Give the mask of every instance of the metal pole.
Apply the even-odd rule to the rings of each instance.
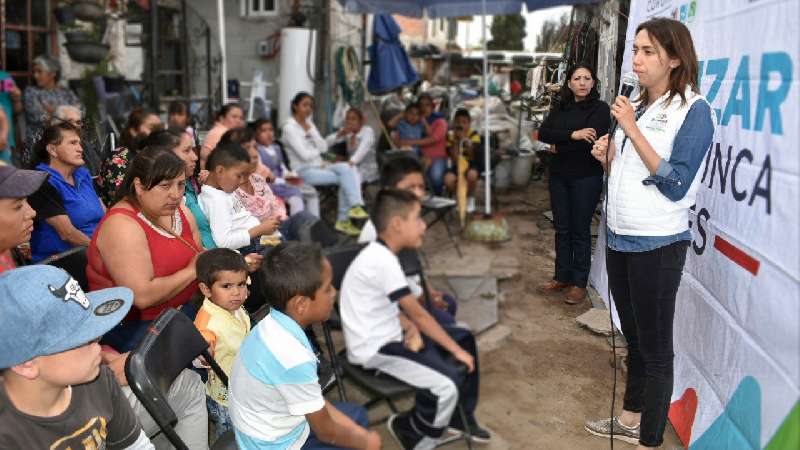
[[[218,31],[221,56],[221,70],[222,92],[222,104],[224,105],[228,103],[227,83],[228,76],[227,71],[226,46],[225,19],[223,0],[217,0]]]
[[[189,66],[189,51],[188,24],[188,17],[186,0],[181,0],[181,11],[182,15],[181,20],[181,34],[184,44],[184,46],[181,51],[182,54],[183,70],[182,80],[183,94],[187,99],[187,105],[191,105],[191,74]]]
[[[361,79],[366,81],[366,71],[367,49],[367,14],[362,14],[362,19],[361,42],[361,56],[360,54],[361,62]]]
[[[484,109],[483,113],[484,119],[484,161],[486,177],[485,178],[485,214],[491,215],[491,164],[490,143],[489,120],[489,104],[488,61],[488,56],[486,32],[486,0],[482,0],[481,29],[483,45],[483,63],[484,85]]]
[[[209,128],[213,126],[214,120],[214,98],[213,89],[212,66],[211,41],[211,27],[206,23],[205,43],[206,47],[206,72],[207,94],[207,125]],[[197,136],[197,131],[195,131],[195,136]]]
[[[151,95],[152,106],[157,112],[159,108],[159,101],[158,88],[159,84],[158,57],[158,2],[154,1],[149,2],[150,8],[150,20],[151,24],[150,37],[150,51]]]

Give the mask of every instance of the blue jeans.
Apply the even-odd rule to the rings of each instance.
[[[550,198],[555,231],[555,245],[556,255],[554,280],[582,288],[586,288],[591,264],[591,222],[602,191],[602,175],[591,176],[578,178],[551,175],[549,183]]]
[[[444,186],[444,176],[447,170],[448,158],[436,158],[434,159],[430,159],[430,165],[427,172],[428,179],[431,183],[431,187],[435,195],[442,195]]]
[[[298,175],[307,183],[313,186],[317,186],[334,185],[338,186],[338,204],[337,221],[348,220],[348,213],[349,209],[355,206],[363,205],[363,201],[360,183],[360,178],[355,167],[351,167],[346,163],[336,163],[328,166],[316,168],[312,167],[300,169]]]
[[[214,435],[212,441],[218,440],[224,433],[233,429],[233,425],[229,415],[228,408],[218,403],[210,397],[206,395],[206,404],[208,411],[209,420],[214,424]]]
[[[447,293],[443,293],[442,297],[444,302],[447,303],[447,307],[444,311],[432,305],[429,312],[440,325],[453,325],[456,323],[455,318],[457,311],[457,303],[455,297],[451,294]]]
[[[361,406],[351,403],[337,402],[333,402],[333,404],[338,410],[351,419],[357,424],[365,428],[369,427],[368,426],[367,410]],[[317,438],[312,430],[308,438],[302,448],[302,450],[336,450],[341,448],[324,443]]]

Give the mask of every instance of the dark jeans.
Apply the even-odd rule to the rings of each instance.
[[[602,175],[576,178],[551,175],[549,183],[550,198],[555,230],[555,247],[556,253],[554,280],[583,288],[587,286],[588,279],[591,262],[591,221],[599,200],[602,189]]]
[[[368,421],[366,409],[359,405],[351,403],[339,402],[333,402],[333,406],[356,423],[364,428],[368,428]],[[334,450],[342,448],[331,444],[327,444],[319,440],[316,436],[312,429],[309,436],[301,450]]]
[[[609,248],[607,258],[608,280],[614,302],[628,346],[628,369],[623,408],[628,411],[641,413],[640,444],[653,447],[661,445],[673,388],[673,325],[676,297],[686,257],[688,241],[681,241],[646,252],[619,252]]]

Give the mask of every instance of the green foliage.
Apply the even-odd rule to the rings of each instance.
[[[563,14],[558,20],[549,20],[545,21],[539,34],[537,37],[535,49],[536,52],[552,52],[559,53],[563,52],[567,37],[568,37],[569,19],[567,14]]]
[[[491,25],[491,33],[492,39],[487,42],[487,46],[489,50],[501,50],[518,51],[523,50],[524,44],[523,42],[526,35],[526,19],[520,14],[515,15],[499,16],[494,16]]]

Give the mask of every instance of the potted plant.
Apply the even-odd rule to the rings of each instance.
[[[66,39],[65,47],[71,59],[77,62],[91,64],[96,64],[108,55],[110,49],[109,45],[103,43],[106,26],[105,6],[101,0],[65,0],[61,6],[69,9],[78,20],[70,24],[62,24],[60,28]]]
[[[77,19],[87,21],[98,21],[105,18],[105,6],[103,0],[73,0],[71,3],[72,9]]]

